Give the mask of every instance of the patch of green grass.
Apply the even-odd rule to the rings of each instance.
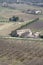
[[[0,11],[5,10],[15,10],[7,7],[8,8],[5,7],[1,7],[0,5]]]
[[[0,22],[7,21],[8,21],[8,19],[0,16]]]

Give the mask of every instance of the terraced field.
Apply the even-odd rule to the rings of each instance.
[[[21,29],[29,29],[29,27],[32,31],[36,32],[37,31],[41,31],[39,32],[43,31],[43,20],[38,20],[40,21],[37,21],[27,25],[28,26],[26,26]]]
[[[43,40],[35,40],[37,41],[33,40],[29,40],[23,39],[25,40],[21,40],[17,39],[19,40],[15,39],[0,39],[0,65],[43,65]]]

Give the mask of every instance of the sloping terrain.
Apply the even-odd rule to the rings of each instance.
[[[9,36],[9,35],[11,32],[12,31],[16,29],[22,25],[20,24],[25,24],[21,22],[16,22],[16,24],[14,20],[14,22],[12,21],[13,22],[9,21],[9,18],[13,16],[17,16],[21,18],[22,19],[23,17],[23,20],[27,22],[27,21],[37,18],[33,16],[35,15],[30,15],[29,13],[29,15],[21,12],[21,11],[9,8],[3,7],[0,6],[0,25],[2,23],[6,25],[1,26],[0,29],[0,36]],[[6,24],[6,22],[7,22],[7,23]]]
[[[29,29],[30,28],[33,32],[37,32],[37,31],[41,33],[43,33],[43,20],[40,20],[36,21],[27,25],[21,28],[24,29]]]
[[[36,41],[35,39],[32,40],[32,39],[30,40],[30,39],[15,39],[15,38],[10,38],[8,39],[8,38],[2,38],[2,37],[0,37],[0,65],[43,65],[43,40],[41,40],[40,39],[39,40],[37,39]],[[12,10],[9,10],[10,9],[6,10],[6,8],[4,10],[2,9],[2,11],[0,11],[0,16],[2,16],[2,17],[7,18],[7,19],[13,15],[17,15],[17,16],[19,15],[20,16],[22,17],[23,16],[25,20],[28,20],[32,18],[33,19],[35,17],[34,15],[31,15],[30,14],[28,15],[29,14],[21,13],[21,12],[19,12],[18,10],[13,10],[13,11]],[[21,23],[19,22],[18,23],[12,23],[11,21],[10,23],[7,23],[3,25],[0,27],[0,36],[7,36],[12,31],[20,26]],[[28,18],[26,18],[27,16]],[[25,15],[24,14],[25,14]],[[24,16],[23,15],[24,15]],[[29,16],[29,17],[28,16]],[[23,24],[23,23],[22,24]]]
[[[25,40],[21,40],[17,39],[19,40],[15,39],[0,39],[0,65],[43,65],[43,40],[29,40],[23,39]]]
[[[0,26],[0,36],[9,36],[9,35],[11,32],[12,31],[18,28],[18,27],[20,27],[22,24],[19,24],[19,23],[17,24],[17,23],[12,23],[11,21],[10,23],[3,23],[3,25],[2,26]],[[1,24],[0,24],[1,25]]]
[[[12,9],[8,7],[9,8],[3,7],[0,6],[0,22],[3,21],[9,21],[9,18],[13,16],[17,16],[25,21],[30,20],[31,20],[37,17],[37,14],[36,16],[24,13],[23,14],[20,10],[16,9]]]
[[[39,1],[41,0],[34,0],[36,1],[32,0],[23,0],[21,1],[28,2],[43,2],[43,0]],[[8,2],[17,2],[17,0],[0,0],[0,2],[5,2],[3,1]]]

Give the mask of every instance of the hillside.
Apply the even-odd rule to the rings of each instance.
[[[32,6],[24,4],[19,4],[15,3],[11,4],[13,3],[10,4],[9,2],[10,7],[0,6],[0,65],[43,65],[43,39],[38,37],[39,38],[29,38],[31,37],[27,38],[13,37],[11,37],[11,34],[12,32],[17,30],[21,28],[24,29],[22,28],[26,29],[28,28],[29,30],[29,28],[34,32],[41,31],[43,35],[43,8],[41,7]],[[28,10],[29,9],[33,9],[34,10],[35,9],[39,11],[40,11],[41,9],[42,13],[41,15],[37,15],[24,13],[22,12]],[[19,21],[21,20],[17,21],[13,21],[9,20],[9,18],[14,17],[15,16],[20,17],[18,18],[25,20],[23,21]],[[14,2],[17,0],[0,0],[0,2],[5,2],[3,1],[10,2]],[[30,0],[26,0],[28,1]],[[33,33],[32,34],[33,36]]]
[[[29,2],[43,2],[43,0],[24,0],[22,1]],[[16,2],[16,0],[0,0],[0,2]]]

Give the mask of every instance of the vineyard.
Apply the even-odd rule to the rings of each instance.
[[[0,65],[43,65],[43,40],[38,40],[40,41],[36,40],[37,41],[33,40],[24,40],[26,39],[22,40],[19,40],[19,38],[16,42],[16,39],[12,39],[14,38],[10,39],[0,39]]]

